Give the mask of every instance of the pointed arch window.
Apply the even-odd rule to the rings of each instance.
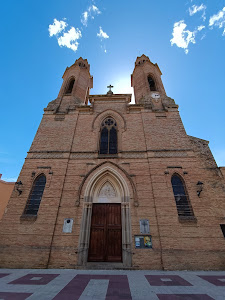
[[[107,118],[102,122],[101,126],[100,143],[100,149],[99,153],[102,154],[117,154],[117,125],[114,119],[112,118]]]
[[[25,209],[24,214],[27,215],[37,215],[42,197],[44,190],[46,182],[46,178],[44,174],[40,174],[35,180],[32,187],[27,203]]]
[[[73,77],[69,82],[69,83],[66,90],[66,94],[71,94],[72,92],[75,81],[75,80]]]
[[[148,76],[148,80],[149,86],[151,91],[156,91],[156,87],[155,82],[151,76]]]
[[[194,216],[192,207],[190,203],[189,198],[187,193],[185,184],[183,180],[178,174],[174,174],[171,179],[172,186],[176,204],[179,218],[180,217],[185,217]]]

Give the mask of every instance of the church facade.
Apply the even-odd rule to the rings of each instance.
[[[180,117],[177,105],[174,100],[167,96],[161,78],[161,72],[157,64],[153,64],[146,55],[137,58],[131,80],[131,84],[134,89],[135,104],[131,104],[131,94],[113,94],[111,88],[106,95],[89,95],[93,80],[87,60],[80,58],[64,72],[62,86],[57,98],[48,104],[24,164],[0,225],[0,267],[25,268],[93,268],[106,265],[112,268],[157,269],[173,270],[214,269],[225,270],[225,168],[218,168],[209,148],[207,141],[187,135]]]

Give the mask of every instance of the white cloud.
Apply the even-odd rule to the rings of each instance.
[[[54,23],[49,25],[49,29],[48,27],[50,37],[54,35],[58,35],[61,32],[67,27],[67,23],[64,21],[59,21],[56,19],[54,19]]]
[[[98,8],[98,7],[94,5],[90,5],[87,10],[83,13],[82,12],[81,23],[85,26],[87,26],[89,16],[90,17],[93,19],[94,19],[94,15],[98,15],[102,13],[101,12]]]
[[[102,13],[100,11],[96,6],[92,5],[91,9],[96,13],[98,14]]]
[[[82,15],[82,17],[81,21],[83,25],[87,26],[88,17],[88,13],[86,10]]]
[[[106,32],[103,31],[101,25],[99,28],[99,33],[97,33],[97,35],[101,40],[104,39],[108,39],[109,37]]]
[[[182,48],[184,49],[186,54],[189,52],[188,47],[190,43],[196,44],[194,43],[196,43],[195,39],[196,31],[191,32],[191,31],[184,29],[188,26],[184,23],[184,20],[180,20],[182,21],[177,22],[174,24],[173,33],[172,32],[173,37],[170,41],[171,43],[171,47],[174,43],[175,44],[180,48]]]
[[[201,25],[197,27],[197,30],[200,31],[206,28],[204,27],[206,26]]]
[[[203,4],[199,5],[201,6],[193,5],[191,5],[193,6],[189,8],[189,12],[190,16],[192,16],[198,12],[202,11],[203,13],[202,12],[202,17],[205,22],[206,18],[205,16],[206,12],[206,8],[208,8]]]
[[[222,35],[225,35],[225,7],[216,14],[211,17],[210,16],[209,25],[212,29],[213,26],[216,26],[220,28],[223,28],[224,30]]]
[[[81,31],[77,28],[71,27],[71,28],[68,32],[64,32],[63,36],[59,37],[58,40],[59,47],[64,46],[68,48],[74,50],[72,51],[77,51],[79,43],[76,41],[82,37]]]
[[[56,36],[58,43],[60,47],[64,46],[74,51],[77,51],[79,43],[76,41],[82,37],[81,31],[77,28],[71,27],[71,29],[66,32],[65,29],[68,25],[65,21],[61,20],[62,21],[58,21],[57,19],[54,19],[54,23],[48,26],[50,27],[48,28],[50,37],[51,37],[54,35]]]

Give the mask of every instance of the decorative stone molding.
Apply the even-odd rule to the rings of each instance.
[[[99,197],[114,198],[116,197],[116,192],[113,186],[108,182],[106,182],[101,189],[99,193]]]
[[[92,159],[97,158],[97,156],[98,154],[94,152],[85,153],[79,152],[81,153],[71,153],[70,155],[70,159]]]
[[[28,153],[27,159],[57,159],[68,158],[68,153],[67,155],[64,153]]]
[[[122,152],[121,154],[121,158],[140,158],[144,159],[142,158],[147,158],[146,152]]]
[[[65,114],[56,114],[54,120],[57,121],[63,121],[65,118]]]
[[[163,157],[186,157],[189,155],[185,152],[175,151],[168,151],[164,152],[156,152],[154,153],[154,157],[160,158]]]
[[[121,171],[122,171],[129,181],[130,184],[133,192],[133,198],[131,197],[129,198],[134,200],[133,201],[135,207],[139,206],[136,188],[131,176],[128,174],[126,170],[122,168],[118,165],[112,162],[106,161],[96,166],[89,171],[84,178],[81,183],[78,191],[78,195],[75,204],[75,206],[79,206],[80,205],[80,201],[82,198],[82,197],[81,193],[85,183],[89,176],[96,170],[102,166],[108,164],[119,169]],[[108,168],[109,170],[109,167]]]
[[[126,131],[126,122],[124,117],[123,116],[123,115],[116,111],[109,109],[98,114],[94,119],[92,123],[92,130],[95,130],[97,128],[99,130],[101,122],[105,119],[105,118],[110,117],[114,118],[119,125],[119,128],[124,129],[122,130]]]
[[[78,249],[78,265],[86,265],[87,261],[90,237],[92,210],[92,203],[96,203],[99,198],[108,198],[104,199],[103,203],[113,203],[115,199],[117,203],[121,203],[122,234],[122,249],[123,263],[124,267],[131,267],[132,263],[132,242],[131,231],[130,208],[130,194],[131,190],[128,188],[127,181],[118,169],[122,169],[114,163],[107,162],[107,165],[101,164],[98,166],[99,170],[93,168],[84,179],[87,182],[84,188],[83,188],[84,180],[82,183],[80,193],[81,194],[82,187],[84,190],[83,205],[83,212],[80,230],[80,233]],[[97,172],[91,173],[96,170]]]

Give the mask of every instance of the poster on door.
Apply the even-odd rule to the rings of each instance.
[[[135,248],[146,249],[150,249],[152,248],[152,244],[151,235],[145,235],[141,236],[135,236]]]

